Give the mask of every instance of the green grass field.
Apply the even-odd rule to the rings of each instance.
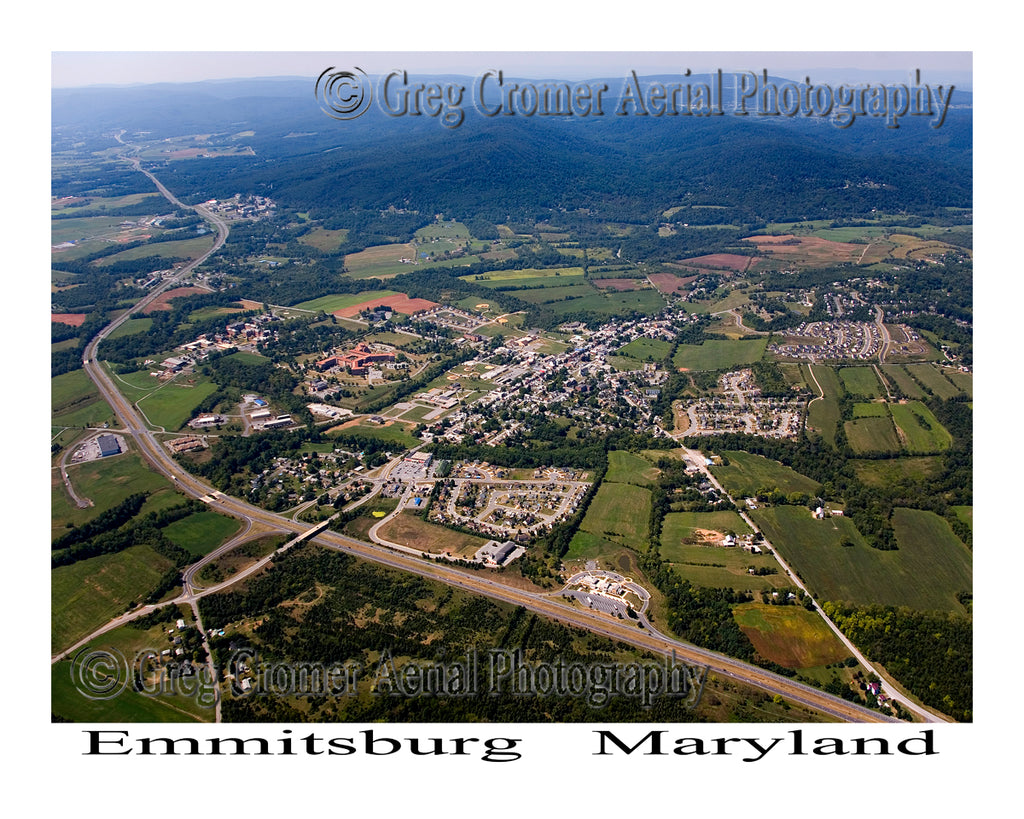
[[[194,408],[218,389],[217,385],[206,380],[193,386],[168,381],[164,386],[138,402],[138,406],[148,419],[152,426],[161,427],[169,431],[175,431],[181,428],[192,416]]]
[[[787,668],[800,669],[826,665],[844,660],[850,655],[849,651],[818,614],[795,605],[768,605],[753,602],[737,605],[733,611],[735,620],[754,645],[759,655]]]
[[[627,484],[604,482],[591,503],[580,528],[584,531],[609,539],[619,540],[633,547],[640,548],[646,539],[650,512],[651,494],[647,489]]]
[[[106,337],[112,339],[128,336],[140,333],[147,332],[151,329],[153,322],[153,318],[143,317],[145,318],[129,319]]]
[[[240,530],[241,524],[236,520],[211,511],[202,511],[171,523],[163,528],[163,534],[170,540],[196,557],[204,556],[217,547],[221,545]]]
[[[945,377],[952,381],[954,385],[969,397],[973,397],[973,373],[968,372],[950,371],[945,371]]]
[[[921,387],[909,374],[902,365],[882,365],[880,369],[885,377],[895,383],[905,396],[912,399],[917,399],[925,397],[925,394]]]
[[[911,364],[906,366],[906,370],[921,384],[937,396],[943,399],[951,398],[960,394],[960,390],[949,381],[934,364]]]
[[[870,418],[874,417],[889,418],[889,411],[886,403],[872,402],[870,403],[856,403],[853,408],[854,418]]]
[[[867,485],[878,487],[891,487],[900,481],[934,477],[940,473],[942,467],[940,459],[936,457],[902,457],[893,459],[875,459],[851,462],[858,480]]]
[[[131,261],[152,256],[167,258],[175,257],[192,259],[197,258],[210,249],[214,240],[212,234],[208,233],[202,236],[176,241],[159,242],[154,244],[147,244],[105,257],[95,262],[97,266],[102,267],[116,262]]]
[[[513,291],[510,295],[532,304],[554,304],[565,301],[576,301],[598,295],[598,291],[586,282],[570,279],[565,284],[545,285],[539,288]]]
[[[152,492],[143,508],[142,513],[167,507],[181,501],[183,497],[173,490],[171,483],[143,463],[138,454],[128,453],[69,466],[68,475],[77,493],[93,501],[95,505],[82,510],[75,507],[69,499],[57,469],[51,470],[51,534],[53,538],[66,531],[66,522],[79,526],[122,501],[135,492]]]
[[[317,226],[297,240],[302,244],[330,253],[338,251],[348,240],[349,229],[327,229]]]
[[[331,428],[339,434],[356,434],[375,439],[394,443],[405,449],[410,448],[421,442],[410,434],[411,427],[401,423],[397,422],[384,426],[367,422],[354,424],[343,429]]]
[[[701,371],[730,369],[750,364],[761,359],[767,344],[767,337],[748,340],[709,340],[700,345],[681,344],[673,358],[673,364],[679,368]]]
[[[517,285],[531,283],[535,280],[542,282],[553,281],[553,286],[562,286],[558,280],[563,278],[582,277],[584,272],[582,267],[566,267],[562,268],[526,268],[511,270],[492,271],[480,274],[459,277],[464,281],[482,284],[486,286],[496,286],[513,283]],[[542,284],[531,284],[531,286],[545,286]]]
[[[887,415],[883,417],[863,417],[850,421],[845,422],[844,429],[850,446],[856,454],[861,455],[869,453],[895,453],[900,451],[901,445],[891,419]]]
[[[754,495],[759,490],[766,487],[775,487],[784,494],[797,493],[817,494],[821,484],[776,461],[757,455],[740,451],[725,451],[720,454],[729,459],[729,466],[713,466],[710,470],[732,496]]]
[[[112,423],[116,421],[116,416],[106,401],[102,400],[95,386],[82,368],[51,378],[51,424],[55,427],[99,427],[104,423]]]
[[[660,474],[660,470],[653,466],[651,462],[644,458],[626,451],[610,451],[608,455],[609,467],[604,480],[614,483],[630,483],[644,486],[649,485]]]
[[[628,315],[635,312],[646,315],[651,315],[665,308],[664,298],[655,290],[643,290],[639,291],[596,293],[576,299],[570,299],[552,304],[551,309],[559,315],[583,311],[587,311],[606,316]]]
[[[839,374],[846,392],[853,395],[871,398],[880,397],[882,391],[874,370],[870,367],[844,367],[839,370]]]
[[[946,523],[934,513],[911,510],[897,510],[892,519],[900,549],[882,552],[867,545],[851,521],[845,518],[814,519],[805,507],[780,506],[755,510],[750,515],[781,555],[803,579],[819,601],[844,601],[859,605],[879,604],[897,606],[903,605],[920,610],[962,611],[955,593],[971,589],[971,557],[965,546],[954,536]],[[844,538],[853,545],[841,545]]]
[[[355,294],[338,294],[325,296],[297,304],[296,307],[313,311],[322,311],[329,313],[366,302],[374,299],[397,295],[397,291],[387,290],[374,290]]]
[[[672,350],[672,344],[668,341],[646,338],[638,338],[618,350],[617,355],[625,356],[642,361],[660,362],[666,358]]]
[[[161,577],[172,565],[170,560],[156,553],[149,546],[134,546],[124,551],[83,560],[68,566],[59,567],[51,571],[51,651],[56,653],[73,644],[124,611],[129,601],[140,601],[154,588]]]
[[[816,365],[808,365],[808,376],[807,383],[816,394],[815,378],[825,397],[809,402],[807,424],[830,444],[834,445],[837,426],[841,417],[838,402],[841,392],[839,380],[833,368]]]
[[[674,512],[666,515],[662,526],[661,539],[663,551],[670,545],[694,541],[696,529],[701,529],[726,534],[730,532],[738,535],[749,534],[751,530],[738,513],[731,511],[717,511],[715,512]],[[730,553],[742,552],[741,549],[734,548],[722,549]]]
[[[930,454],[948,449],[952,442],[952,436],[938,421],[926,405],[918,401],[913,401],[906,404],[895,404],[890,407],[895,422],[906,437],[906,448],[912,454]]]
[[[964,522],[973,529],[973,506],[953,506],[952,508],[958,518]]]

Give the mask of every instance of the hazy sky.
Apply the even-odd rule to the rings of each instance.
[[[476,75],[487,69],[500,69],[518,76],[573,80],[601,76],[617,76],[632,69],[642,74],[680,74],[689,67],[695,74],[716,69],[754,71],[768,69],[770,73],[795,76],[808,71],[813,81],[842,81],[846,70],[854,83],[860,70],[896,72],[901,76],[919,68],[928,82],[956,82],[964,86],[972,66],[971,52],[700,52],[696,51],[564,52],[426,52],[352,51],[264,52],[182,51],[178,52],[58,51],[52,54],[52,87],[72,87],[96,84],[124,84],[191,81],[247,77],[286,76],[315,77],[328,66],[358,66],[371,75],[402,68],[413,72]]]

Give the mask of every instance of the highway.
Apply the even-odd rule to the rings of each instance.
[[[832,696],[814,688],[715,652],[708,651],[656,632],[648,623],[643,629],[631,621],[621,621],[589,611],[576,609],[547,596],[515,589],[476,573],[360,541],[329,530],[319,532],[312,539],[319,544],[399,570],[409,572],[500,601],[522,607],[565,624],[577,627],[662,655],[674,653],[679,662],[708,667],[714,674],[751,685],[847,722],[896,722],[894,718]],[[105,369],[97,360],[97,346],[132,313],[152,302],[163,290],[177,284],[225,242],[228,225],[199,206],[192,208],[215,224],[219,234],[209,253],[187,265],[100,332],[83,350],[83,368],[123,423],[124,433],[132,438],[148,465],[192,498],[207,498],[211,509],[247,522],[247,528],[259,523],[269,531],[289,532],[298,536],[323,527],[297,522],[219,492],[184,470],[170,455],[147,427],[134,407],[123,397]],[[198,618],[198,600],[241,580],[264,567],[274,555],[267,557],[223,583],[200,590],[193,585],[197,571],[231,546],[227,544],[186,569],[183,594],[170,603],[189,604]],[[152,607],[121,616],[51,659],[53,663],[67,656],[97,636],[137,616],[150,612]],[[170,200],[180,205],[149,172],[144,171]],[[296,542],[292,539],[278,553]]]

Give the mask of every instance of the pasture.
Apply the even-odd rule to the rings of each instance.
[[[644,458],[629,452],[616,450],[608,452],[608,470],[604,480],[613,483],[628,483],[646,486],[651,484],[654,479],[660,474],[660,470],[653,466],[651,462]]]
[[[835,445],[835,435],[840,416],[838,400],[842,393],[838,378],[833,368],[816,365],[806,365],[808,376],[807,383],[813,389],[819,385],[825,396],[809,402],[807,420],[808,426],[831,445]]]
[[[904,395],[909,398],[914,399],[925,398],[925,393],[918,383],[906,370],[902,365],[882,365],[880,369],[885,377],[895,384]]]
[[[904,367],[918,382],[937,396],[945,400],[960,395],[960,390],[947,379],[939,368],[932,364],[909,364]]]

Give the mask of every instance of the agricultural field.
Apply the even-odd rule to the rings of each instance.
[[[877,398],[881,396],[881,388],[875,373],[871,367],[844,367],[839,370],[839,374],[846,392],[852,395],[870,398]]]
[[[487,543],[487,539],[452,530],[426,521],[412,511],[403,511],[378,530],[379,537],[433,554],[450,552],[452,556],[470,560],[477,550]]]
[[[645,542],[647,535],[651,503],[651,495],[650,490],[627,484],[603,482],[591,503],[580,527],[582,531],[603,537],[618,540],[637,549]]]
[[[968,372],[950,371],[945,371],[945,377],[949,379],[958,389],[969,397],[973,398],[973,373]]]
[[[399,261],[403,259],[415,259],[417,251],[413,243],[403,243],[369,247],[359,252],[345,256],[345,265],[348,275],[353,278],[364,278],[383,277],[414,269],[412,265]]]
[[[970,552],[953,534],[946,522],[932,512],[897,509],[892,518],[899,549],[892,551],[879,551],[867,545],[851,521],[846,518],[814,519],[806,507],[779,506],[755,510],[750,514],[775,548],[801,577],[819,601],[843,601],[859,605],[878,604],[948,612],[963,612],[955,594],[972,589]]]
[[[112,423],[116,421],[116,416],[106,401],[102,400],[95,386],[83,370],[79,369],[51,378],[51,426],[56,427],[100,427],[104,423]]]
[[[925,397],[925,393],[919,384],[910,375],[902,365],[882,365],[880,369],[885,377],[895,384],[904,395],[911,399],[919,399]]]
[[[294,307],[315,312],[320,311],[330,314],[343,309],[352,307],[367,301],[399,294],[395,291],[389,290],[375,290],[352,294],[337,294],[325,296],[298,304]]]
[[[670,564],[674,574],[697,585],[715,588],[729,588],[739,591],[759,591],[790,587],[790,581],[778,568],[778,564],[772,556],[751,554],[739,548],[707,545],[681,544],[677,543],[666,546],[663,541],[660,555]],[[777,569],[775,573],[758,575],[749,573],[749,568],[766,570]]]
[[[542,282],[549,282],[548,286],[561,286],[560,278],[582,278],[584,274],[583,267],[570,267],[560,268],[526,268],[511,270],[492,271],[485,273],[459,277],[464,281],[481,284],[485,286],[527,285],[535,287],[545,286]]]
[[[748,340],[708,340],[699,345],[680,344],[673,359],[673,365],[684,370],[707,371],[725,370],[746,366],[762,358],[767,344],[767,337]]]
[[[587,282],[578,279],[579,283],[574,283],[571,279],[564,283],[557,280],[555,284],[544,284],[537,288],[515,291],[509,294],[532,304],[553,304],[564,301],[575,300],[595,295],[597,291]]]
[[[833,241],[815,236],[795,236],[791,234],[765,235],[748,237],[744,240],[752,243],[763,257],[755,268],[759,270],[790,265],[816,267],[849,262],[860,264],[868,264],[883,260],[888,254],[887,246],[846,243]]]
[[[51,650],[56,653],[68,647],[126,610],[127,603],[141,601],[156,585],[166,571],[172,567],[171,561],[157,553],[147,545],[131,547],[123,551],[82,560],[70,565],[58,567],[51,571]]]
[[[606,316],[626,316],[636,313],[647,315],[653,315],[665,307],[664,298],[655,290],[644,290],[640,291],[596,293],[573,299],[569,299],[552,304],[551,309],[557,314],[563,315],[576,312],[587,311]]]
[[[919,401],[913,401],[905,404],[894,404],[890,406],[893,418],[905,439],[907,451],[913,454],[930,454],[948,449],[952,442],[952,437],[924,404]]]
[[[780,665],[795,670],[817,667],[843,661],[850,656],[849,651],[818,614],[795,605],[769,605],[754,602],[737,605],[733,611],[736,622],[752,642],[759,655]]]
[[[876,417],[889,418],[889,410],[887,404],[882,402],[872,402],[870,403],[856,403],[853,408],[853,412],[854,418],[871,418]]]
[[[140,333],[147,332],[152,328],[153,318],[143,317],[145,318],[129,319],[108,335],[107,338],[112,339],[133,335]]]
[[[751,534],[751,529],[737,512],[729,510],[712,512],[672,512],[665,516],[661,534],[662,549],[673,544],[704,543],[708,538],[717,539],[718,534],[723,536],[731,532],[737,535]],[[731,547],[726,550],[730,553],[741,552],[743,550]]]
[[[176,545],[184,549],[197,558],[202,557],[221,545],[240,530],[241,524],[236,520],[211,511],[202,511],[170,523],[163,530],[163,534]]]
[[[806,365],[808,374],[807,383],[813,389],[819,385],[825,396],[809,401],[807,421],[808,427],[823,437],[829,444],[834,446],[836,429],[841,416],[838,401],[842,393],[838,378],[833,368],[816,365]]]
[[[646,486],[651,484],[656,477],[660,474],[660,470],[655,467],[647,459],[626,451],[615,450],[608,453],[609,466],[604,480],[613,483],[628,483]]]
[[[909,364],[904,368],[921,384],[937,396],[945,400],[960,395],[960,390],[955,386],[943,375],[942,371],[932,364]]]
[[[901,445],[892,421],[887,414],[883,416],[861,417],[844,423],[844,429],[850,446],[857,455],[861,455],[869,453],[895,453],[900,451]]]
[[[193,259],[197,258],[210,249],[214,239],[213,234],[208,233],[193,238],[147,244],[105,257],[94,262],[97,267],[103,267],[118,262],[131,261],[152,256],[157,256],[163,258],[184,258]]]
[[[752,496],[765,487],[774,487],[785,494],[795,493],[816,494],[820,488],[820,484],[813,480],[780,463],[758,455],[740,451],[724,451],[719,454],[728,459],[729,466],[713,466],[710,470],[732,496]]]

